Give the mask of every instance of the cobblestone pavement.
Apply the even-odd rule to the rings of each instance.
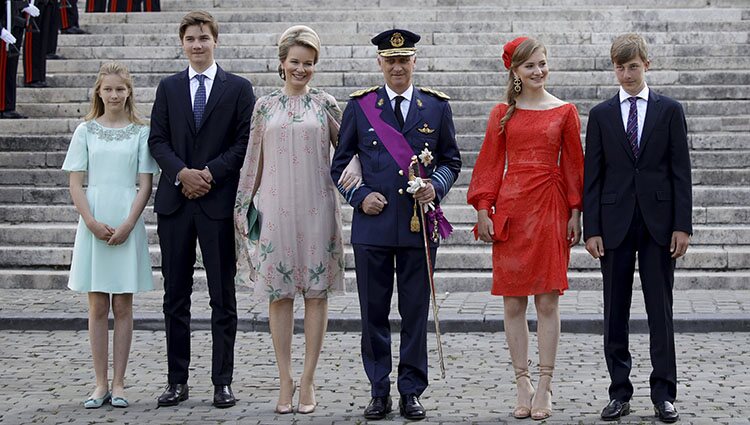
[[[210,362],[210,333],[203,331],[194,332],[192,339],[191,398],[178,407],[157,409],[155,400],[165,382],[164,334],[159,331],[135,331],[128,372],[126,392],[132,406],[126,409],[115,409],[109,406],[96,410],[84,410],[80,404],[94,387],[87,333],[79,331],[0,331],[0,359],[2,378],[0,382],[0,423],[8,424],[364,424],[361,413],[369,398],[368,384],[360,363],[358,333],[328,333],[317,375],[318,410],[310,415],[277,415],[272,412],[278,384],[269,334],[262,332],[240,332],[237,339],[234,390],[239,400],[237,407],[222,410],[211,407]],[[444,336],[447,377],[441,381],[437,367],[434,338],[429,337],[431,385],[421,399],[429,412],[423,424],[522,424],[509,415],[516,397],[503,333],[452,333]],[[682,333],[676,335],[679,381],[677,406],[684,424],[750,424],[750,346],[747,333]],[[547,424],[597,424],[599,411],[606,404],[608,379],[601,349],[601,335],[564,333],[561,340],[554,384],[554,413]],[[635,366],[632,377],[637,391],[632,402],[633,414],[620,420],[622,424],[655,424],[648,394],[649,365],[647,335],[639,334],[631,337]],[[298,379],[302,367],[303,336],[295,335],[293,345],[295,375]],[[408,421],[392,413],[382,424],[403,424]],[[394,334],[394,348],[399,340]]]

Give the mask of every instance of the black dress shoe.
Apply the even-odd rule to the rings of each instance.
[[[33,88],[45,88],[49,87],[46,81],[32,81],[34,82],[24,83],[25,88],[26,87]]]
[[[679,415],[674,406],[671,402],[667,401],[657,402],[654,406],[655,414],[661,422],[670,423],[676,422],[679,418]]]
[[[189,388],[187,384],[168,384],[163,393],[159,396],[158,401],[158,406],[173,406],[177,405],[181,402],[187,400],[189,396]]]
[[[407,419],[414,420],[420,420],[426,417],[425,409],[421,404],[416,394],[410,394],[406,395],[402,395],[400,398],[399,405],[400,414]]]
[[[601,419],[607,421],[611,421],[618,420],[620,417],[628,415],[630,412],[630,407],[629,402],[622,402],[618,400],[611,400],[606,407],[602,410],[601,415]]]
[[[234,406],[236,403],[236,399],[229,385],[215,385],[214,387],[213,406],[220,408],[226,408]]]
[[[13,111],[7,111],[3,112],[0,112],[0,119],[26,119],[27,117],[18,113],[19,112]]]
[[[89,34],[88,32],[84,30],[79,27],[69,27],[69,28],[62,30],[61,31],[62,34],[74,35],[81,34]]]
[[[373,397],[368,405],[364,411],[364,418],[372,420],[379,420],[384,419],[386,415],[392,411],[392,400],[389,395],[382,397]]]
[[[46,55],[46,59],[51,60],[59,60],[66,59],[62,56],[54,53],[50,54],[48,54]]]

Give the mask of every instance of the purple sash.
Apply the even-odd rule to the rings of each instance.
[[[380,111],[376,106],[377,92],[371,92],[366,95],[358,99],[358,103],[374,131],[378,136],[388,152],[405,174],[403,175],[408,175],[409,167],[414,153],[411,146],[402,133],[386,123],[380,117]],[[443,214],[439,205],[436,205],[435,210],[431,210],[426,213],[429,219],[437,225],[440,236],[445,239],[452,233],[452,227]],[[420,162],[418,163],[420,176],[426,176],[426,171]]]

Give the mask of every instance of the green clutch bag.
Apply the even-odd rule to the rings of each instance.
[[[248,237],[250,241],[255,241],[259,240],[260,236],[260,226],[259,213],[253,202],[251,202],[247,213],[248,227]]]

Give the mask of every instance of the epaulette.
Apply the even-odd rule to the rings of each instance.
[[[443,92],[427,87],[420,87],[419,89],[423,92],[430,94],[444,100],[449,100],[450,98],[448,95]]]
[[[355,91],[349,95],[352,98],[360,97],[361,96],[374,91],[380,88],[380,86],[373,86],[368,88]]]

